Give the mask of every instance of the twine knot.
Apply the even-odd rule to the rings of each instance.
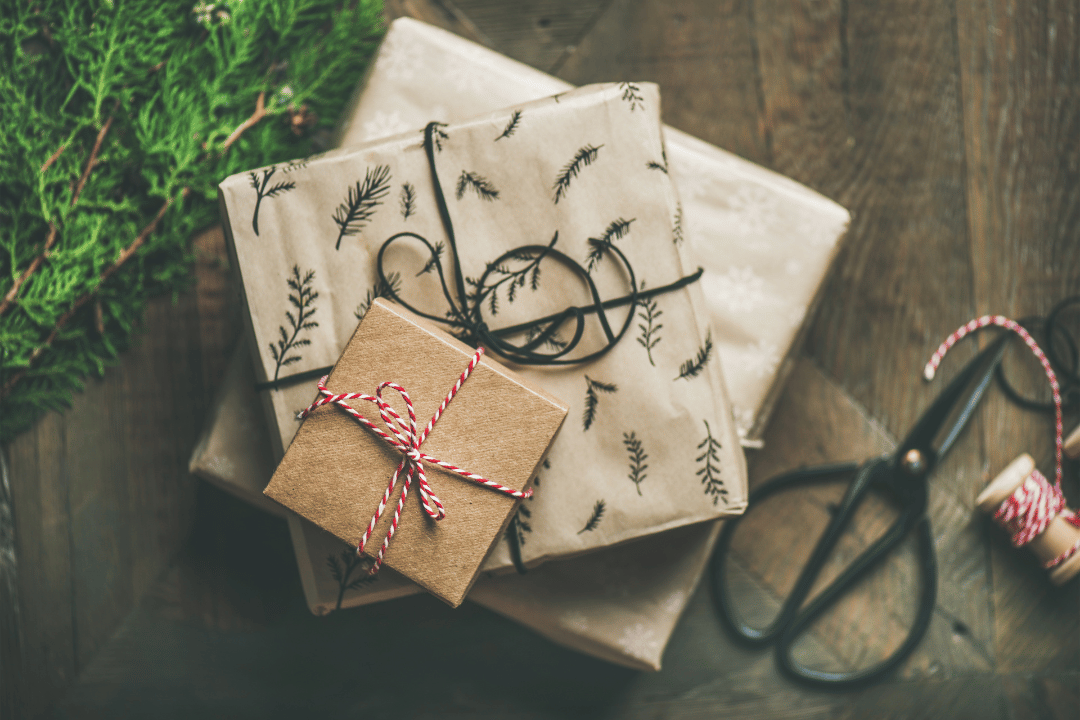
[[[414,407],[408,392],[397,383],[390,381],[379,383],[374,396],[361,393],[335,394],[326,387],[327,375],[317,383],[321,397],[297,415],[302,420],[320,406],[332,404],[341,408],[402,454],[402,459],[393,473],[378,506],[357,546],[357,554],[362,553],[386,507],[400,477],[404,476],[403,488],[390,526],[370,571],[376,574],[382,563],[387,549],[400,521],[400,514],[412,483],[416,482],[422,507],[427,515],[436,521],[446,518],[445,508],[430,486],[424,468],[424,463],[433,464],[461,477],[515,498],[523,499],[531,496],[533,489],[515,490],[453,465],[423,452],[421,446],[449,404],[478,363],[484,352],[483,348],[478,348],[466,368],[446,396],[422,432],[418,432]],[[383,430],[348,404],[353,398],[375,403],[387,430]],[[403,419],[382,396],[384,388],[390,388],[399,394],[406,405],[408,420]]]

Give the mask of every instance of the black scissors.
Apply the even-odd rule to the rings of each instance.
[[[751,645],[776,644],[776,658],[781,670],[796,678],[818,686],[840,689],[869,684],[893,669],[909,655],[928,629],[935,605],[937,577],[932,535],[926,511],[928,490],[926,479],[949,449],[974,412],[1001,361],[1009,335],[1000,336],[974,358],[941,393],[893,454],[863,462],[802,468],[773,478],[749,493],[750,510],[767,497],[789,489],[823,482],[844,474],[854,474],[854,478],[775,619],[766,628],[752,628],[739,617],[729,591],[725,559],[740,518],[726,520],[712,559],[712,580],[719,616],[735,637]],[[799,664],[791,649],[809,625],[902,541],[912,529],[916,531],[921,585],[915,619],[905,641],[887,658],[871,667],[851,672],[822,671]],[[804,606],[806,597],[843,532],[869,490],[880,492],[899,507],[899,517],[884,535],[865,549],[837,578]]]

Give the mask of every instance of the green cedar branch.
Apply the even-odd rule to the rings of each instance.
[[[59,233],[54,223],[50,221],[48,234],[41,254],[34,258],[30,265],[15,281],[0,303],[0,317],[4,314],[12,305],[18,294],[20,288],[38,269],[42,264],[55,244]],[[105,136],[111,126],[114,115],[110,115],[103,124],[97,135],[86,165],[73,194],[70,206],[75,206],[92,170],[97,163],[97,159]],[[41,168],[43,174],[48,168],[59,156],[65,146],[61,145],[58,149]],[[119,105],[119,100],[114,106],[114,113]]]
[[[6,397],[29,369],[33,367],[43,354],[53,343],[62,329],[80,309],[96,297],[99,290],[108,279],[143,246],[148,238],[155,230],[174,200],[171,196],[163,204],[153,219],[139,234],[133,242],[121,251],[116,260],[103,271],[95,284],[94,289],[82,295],[73,304],[57,321],[44,342],[31,353],[28,366],[11,376],[4,384],[0,394],[0,398]],[[181,199],[186,198],[190,191],[186,187],[181,190]]]

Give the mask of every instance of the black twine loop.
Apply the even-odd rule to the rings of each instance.
[[[548,245],[525,245],[506,252],[488,264],[479,279],[467,280],[462,274],[454,229],[439,179],[435,159],[437,141],[446,137],[441,131],[442,123],[432,122],[424,129],[424,146],[432,179],[437,209],[447,237],[453,265],[451,293],[440,256],[442,251],[420,234],[407,231],[396,233],[385,241],[379,250],[376,267],[380,287],[385,288],[385,295],[421,317],[449,326],[460,338],[473,345],[481,345],[511,362],[521,365],[569,365],[590,362],[602,356],[624,337],[633,321],[638,304],[648,298],[681,289],[698,280],[703,274],[702,268],[672,283],[647,290],[639,288],[634,270],[623,252],[611,242],[604,242],[601,250],[615,257],[627,273],[630,293],[614,299],[603,300],[589,272],[578,262],[555,247],[558,240],[557,230]],[[508,327],[491,330],[484,316],[484,308],[504,282],[524,284],[524,275],[538,271],[541,262],[549,259],[567,267],[579,277],[588,288],[592,303],[584,306],[570,306],[559,312]],[[384,256],[393,243],[408,237],[423,243],[430,255],[430,265],[436,271],[448,309],[444,316],[430,314],[415,307],[399,296],[384,269]],[[578,347],[585,332],[587,318],[595,315],[604,333],[605,343],[601,348],[577,357],[568,357]],[[301,372],[272,381],[255,384],[256,390],[276,389],[325,375],[332,368],[326,367]],[[607,310],[628,306],[626,316],[616,332],[608,317]],[[524,268],[509,274],[501,268],[509,259],[529,262]],[[556,338],[558,331],[571,321],[574,327],[572,338],[567,342]],[[524,343],[515,344],[507,338],[526,334]],[[488,281],[496,272],[505,276],[489,285]],[[553,345],[556,349],[550,352],[538,351],[543,345]]]
[[[644,299],[683,288],[701,277],[702,269],[673,283],[646,291],[639,289],[633,268],[623,252],[611,242],[604,243],[603,250],[613,255],[627,272],[630,294],[611,300],[603,300],[588,271],[578,262],[555,247],[558,240],[557,230],[548,245],[525,245],[506,252],[488,264],[478,280],[467,280],[462,273],[454,229],[438,176],[435,159],[436,147],[435,136],[442,124],[432,122],[424,130],[424,147],[432,177],[435,199],[447,239],[452,260],[452,278],[456,299],[448,286],[439,250],[425,238],[413,232],[400,232],[388,238],[380,248],[376,266],[380,286],[386,288],[386,296],[422,317],[452,327],[458,335],[472,344],[478,344],[514,363],[522,365],[570,365],[593,361],[607,352],[623,338],[632,323],[638,303]],[[586,284],[593,303],[582,307],[570,306],[559,312],[526,322],[493,330],[484,319],[484,308],[503,283],[524,282],[526,276],[538,270],[541,262],[548,259],[553,260],[570,269]],[[437,273],[448,310],[444,316],[433,315],[416,308],[399,296],[384,270],[384,255],[392,244],[404,237],[422,242],[430,254],[430,264]],[[594,314],[602,327],[606,342],[600,349],[578,357],[567,357],[578,347],[586,329],[586,319]],[[559,341],[555,350],[543,353],[537,349],[553,340],[560,329],[570,322],[574,325],[573,337],[567,342]],[[608,309],[630,306],[617,333],[613,328],[607,314]],[[502,269],[508,260],[529,262],[524,268],[507,275]],[[524,333],[527,337],[524,343],[517,344],[507,339]],[[504,274],[498,281],[488,284],[494,273]]]

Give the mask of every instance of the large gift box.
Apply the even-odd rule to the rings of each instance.
[[[373,573],[384,563],[455,607],[463,601],[492,545],[500,538],[522,499],[532,493],[528,487],[568,411],[560,401],[401,307],[376,298],[329,376],[318,384],[322,397],[304,412],[305,419],[264,493],[370,557]],[[419,501],[406,502],[410,488]]]
[[[668,173],[660,131],[658,90],[651,84],[622,83],[578,89],[455,124],[444,125],[285,166],[265,168],[226,179],[219,185],[233,252],[249,311],[257,378],[265,387],[273,435],[284,449],[296,431],[295,412],[312,401],[313,377],[334,361],[374,296],[388,293],[422,315],[510,359],[523,377],[570,403],[571,418],[553,444],[527,506],[528,522],[518,522],[483,564],[486,571],[532,565],[742,511],[746,498],[745,463],[738,442],[698,282],[682,251],[679,204]],[[560,362],[585,359],[581,364],[531,365],[537,358]]]

